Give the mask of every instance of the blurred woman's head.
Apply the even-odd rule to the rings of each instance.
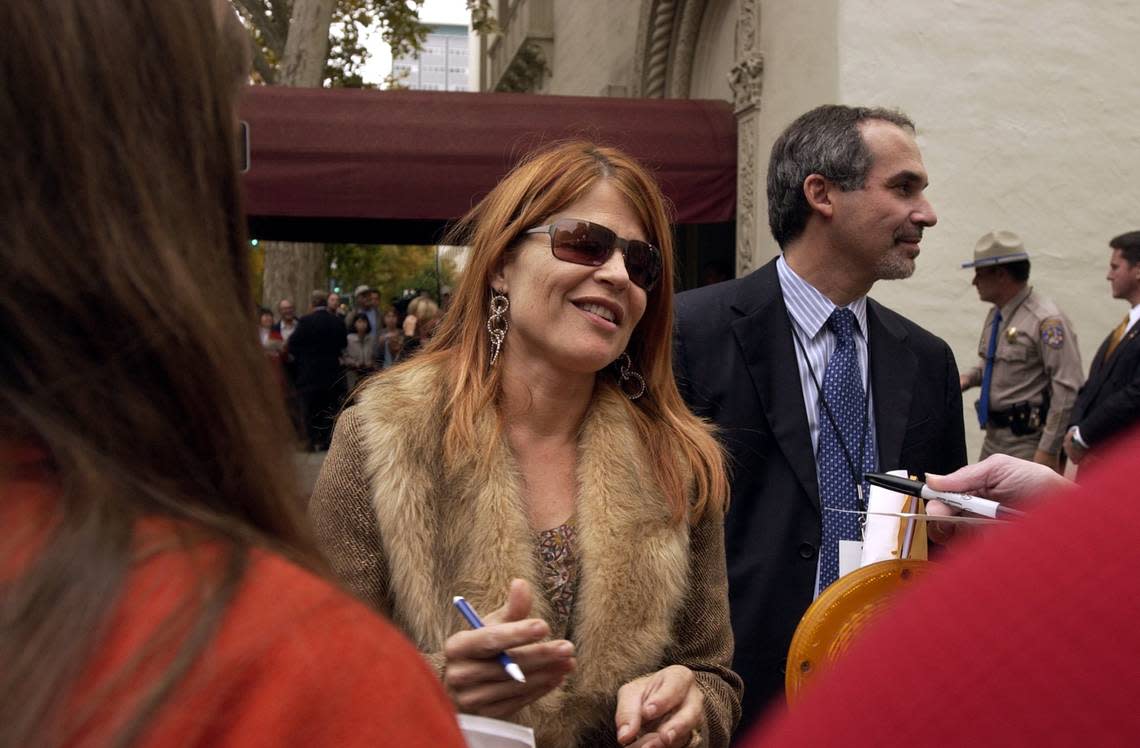
[[[353,323],[354,332],[361,338],[363,338],[369,334],[371,330],[371,325],[366,314],[360,313],[355,316]]]
[[[263,328],[268,329],[272,327],[274,323],[274,318],[272,312],[264,308],[260,308],[258,316],[258,322],[260,327]]]
[[[106,459],[171,467],[171,454],[186,454],[187,464],[203,458],[217,424],[203,422],[199,403],[247,386],[239,377],[210,377],[187,369],[186,361],[234,372],[229,347],[256,358],[225,309],[250,308],[248,252],[238,194],[236,139],[236,103],[246,46],[232,13],[219,14],[211,1],[155,3],[144,0],[103,3],[61,1],[52,3],[8,2],[0,11],[8,39],[4,45],[5,94],[0,99],[4,164],[0,242],[7,287],[0,297],[0,357],[6,362],[0,389],[4,410],[48,444],[61,462],[80,441]],[[63,321],[76,343],[63,358],[43,329]],[[181,429],[166,430],[170,417],[182,410],[186,416]],[[106,418],[106,402],[119,401],[118,418]],[[179,346],[155,345],[172,335]]]
[[[193,604],[207,611],[198,622],[209,631],[241,573],[244,548],[252,542],[278,543],[284,550],[308,547],[295,502],[290,457],[278,441],[289,429],[275,391],[264,387],[268,365],[249,327],[233,322],[233,309],[251,309],[248,252],[237,177],[237,103],[249,42],[228,4],[209,0],[53,0],[0,2],[0,77],[0,164],[0,285],[0,433],[44,446],[61,486],[52,530],[27,573],[4,590],[5,635],[0,641],[0,720],[9,735],[34,735],[81,660],[129,569],[132,529],[142,515],[165,515],[194,526],[233,551],[224,576]],[[175,667],[139,707],[143,715],[178,676]],[[0,538],[0,562],[12,550]]]
[[[429,328],[434,329],[436,321],[441,313],[438,304],[432,299],[426,297],[422,297],[416,300],[420,302],[417,306],[415,314],[416,322],[415,334],[418,336],[427,336],[425,329]]]
[[[382,322],[384,329],[390,331],[394,331],[398,329],[399,321],[399,316],[395,306],[389,306],[384,312]]]

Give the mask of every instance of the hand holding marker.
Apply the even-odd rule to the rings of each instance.
[[[876,473],[866,473],[864,477],[870,484],[908,495],[920,497],[927,500],[936,500],[958,509],[991,518],[1006,519],[1022,517],[1025,513],[1019,510],[1008,508],[995,501],[966,494],[938,491],[930,488],[923,482],[893,475]]]

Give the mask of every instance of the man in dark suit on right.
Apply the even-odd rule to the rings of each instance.
[[[1132,231],[1116,237],[1108,243],[1112,251],[1107,278],[1110,282],[1113,298],[1127,300],[1130,306],[1129,313],[1100,346],[1092,363],[1088,379],[1079,393],[1071,419],[1072,424],[1064,440],[1065,452],[1074,464],[1087,467],[1086,458],[1104,443],[1140,419],[1140,343],[1137,339],[1140,328],[1136,323],[1140,317],[1140,231]]]
[[[773,146],[768,173],[769,224],[783,254],[749,276],[679,294],[676,306],[675,369],[679,387],[693,410],[715,422],[730,458],[732,496],[725,526],[730,605],[736,649],[734,668],[746,682],[739,735],[783,689],[785,661],[792,634],[811,601],[844,569],[843,554],[860,543],[857,515],[830,510],[865,508],[863,471],[901,469],[947,473],[966,463],[959,374],[950,349],[942,340],[865,296],[876,281],[912,275],[923,231],[938,219],[923,193],[928,180],[910,120],[896,111],[825,105],[805,114],[789,126]]]

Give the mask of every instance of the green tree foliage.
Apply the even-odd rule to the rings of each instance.
[[[330,270],[330,276],[345,295],[350,296],[358,285],[368,285],[379,291],[381,302],[387,304],[400,297],[407,289],[426,290],[438,300],[437,287],[454,285],[457,272],[454,263],[446,257],[440,261],[438,280],[436,270],[436,248],[432,246],[410,245],[382,245],[330,244],[325,247]]]
[[[324,79],[326,85],[337,87],[360,87],[365,85],[358,71],[370,54],[361,42],[361,35],[377,23],[383,29],[382,37],[392,48],[394,56],[420,50],[429,28],[419,21],[418,14],[423,0],[335,0]],[[278,83],[278,67],[283,57],[292,13],[293,0],[231,0],[251,34],[254,71],[259,81],[270,85]]]
[[[418,19],[423,0],[335,0],[324,79],[328,87],[368,87],[372,85],[364,82],[359,71],[370,54],[361,41],[361,36],[378,23],[384,41],[389,45],[394,58],[420,51],[429,28]],[[270,85],[278,83],[278,66],[283,57],[292,11],[293,0],[230,0],[251,33],[254,72],[258,81]],[[474,30],[484,35],[497,28],[491,13],[490,0],[467,0]]]
[[[369,55],[360,37],[378,23],[384,40],[391,47],[394,57],[420,51],[429,28],[417,18],[423,0],[297,0],[302,20],[293,26],[294,0],[230,0],[250,34],[254,82],[265,84],[352,87],[367,87],[359,72]],[[342,250],[330,248],[323,253],[321,244],[296,244],[285,242],[265,242],[261,262],[264,297],[270,299],[288,296],[303,298],[309,288],[322,285],[328,275],[322,261],[338,255]],[[496,29],[489,0],[467,0],[473,28],[484,35]],[[379,283],[379,273],[358,275],[368,283]],[[298,59],[304,62],[303,73],[298,72]],[[290,63],[285,61],[287,47],[290,51]],[[389,87],[399,86],[390,79]]]

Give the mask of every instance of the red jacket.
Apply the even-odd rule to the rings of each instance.
[[[420,654],[389,623],[320,578],[269,552],[254,550],[241,585],[217,631],[146,728],[136,745],[157,746],[464,746],[451,706]],[[96,653],[66,704],[65,722],[78,731],[67,744],[77,746],[109,745],[123,723],[136,715],[136,700],[167,668],[196,618],[178,617],[181,606],[191,599],[190,611],[197,614],[198,587],[223,558],[216,543],[200,543],[187,549],[177,543],[172,523],[144,521],[138,531],[139,561],[128,577],[121,599],[114,607],[105,636],[93,646]],[[0,513],[6,533],[39,517],[54,498],[49,481],[26,466],[33,452],[13,450],[0,443],[4,480],[0,480]],[[5,560],[6,577],[23,566],[30,554]],[[158,643],[154,635],[161,629],[177,632],[173,639]],[[24,467],[8,469],[23,460]]]
[[[820,681],[809,685],[790,713],[770,715],[771,723],[742,742],[743,746],[1008,746],[1074,746],[1135,745],[1140,736],[1140,680],[1135,673],[1140,654],[1140,493],[1135,467],[1140,461],[1140,433],[1135,433],[1082,478],[1082,488],[1053,498],[1017,524],[992,530],[957,549],[866,631]]]

